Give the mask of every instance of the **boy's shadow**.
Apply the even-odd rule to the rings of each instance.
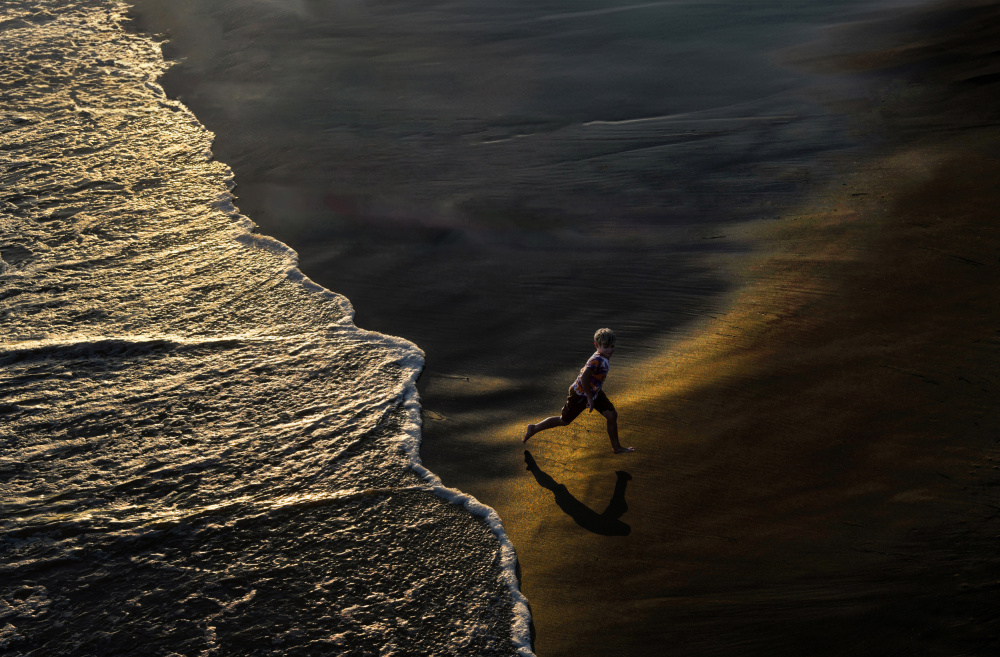
[[[606,510],[599,514],[575,498],[564,485],[558,483],[549,475],[541,470],[528,450],[524,451],[528,471],[530,471],[541,486],[553,492],[557,505],[579,525],[588,531],[607,536],[624,536],[630,534],[632,527],[618,519],[629,509],[625,501],[625,493],[627,482],[632,478],[627,472],[621,471],[616,472],[618,478],[613,495]]]

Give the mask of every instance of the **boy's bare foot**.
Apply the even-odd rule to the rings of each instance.
[[[534,424],[528,424],[526,430],[525,434],[522,440],[522,443],[526,443],[532,435],[536,432]]]
[[[617,447],[613,449],[614,453],[618,454],[627,453],[631,453],[635,451],[635,447]]]

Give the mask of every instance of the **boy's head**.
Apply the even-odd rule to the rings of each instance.
[[[602,354],[608,356],[613,352],[616,337],[613,331],[608,328],[601,328],[594,333],[594,341],[595,345]]]

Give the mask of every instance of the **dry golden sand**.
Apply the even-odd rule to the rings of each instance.
[[[815,60],[855,74],[892,65],[884,95],[850,107],[863,127],[875,125],[889,140],[863,161],[840,160],[841,179],[780,220],[730,227],[729,237],[758,245],[755,256],[719,256],[719,265],[741,281],[724,312],[665,342],[658,359],[614,371],[613,396],[622,418],[622,443],[639,447],[635,456],[612,456],[596,415],[529,441],[535,475],[463,486],[497,508],[519,553],[525,593],[532,603],[539,655],[912,655],[999,654],[1000,608],[1000,489],[997,403],[1000,344],[1000,152],[997,75],[1000,70],[1000,16],[994,3],[946,4],[916,15],[895,33],[884,26],[868,31],[892,43],[884,50]],[[493,439],[510,441],[524,431],[520,422],[498,427]]]

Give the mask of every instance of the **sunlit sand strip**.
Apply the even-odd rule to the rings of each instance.
[[[864,257],[867,243],[879,227],[877,216],[894,201],[890,195],[902,179],[914,183],[927,177],[937,158],[927,151],[907,150],[863,164],[858,163],[856,172],[813,194],[811,206],[795,207],[778,219],[719,226],[729,241],[753,245],[751,253],[719,253],[707,256],[708,264],[727,273],[734,290],[718,304],[717,310],[685,326],[681,332],[662,336],[654,357],[627,365],[613,361],[609,392],[620,413],[621,443],[653,448],[640,442],[646,438],[630,436],[630,426],[640,420],[651,406],[667,404],[728,380],[747,379],[784,345],[772,340],[770,334],[790,318],[801,317],[818,298],[835,293],[836,281],[825,272],[832,266],[845,266]],[[558,466],[560,473],[589,473],[593,464],[580,461],[606,445],[603,419],[583,418],[569,427],[539,435],[526,446],[547,445],[546,462]],[[517,386],[517,382],[488,377],[473,377],[462,381],[434,381],[435,387],[460,388],[465,392],[497,391]],[[524,434],[525,424],[543,419],[526,416],[506,422],[490,431],[499,440],[510,442]],[[695,436],[671,433],[671,441],[698,440]],[[428,419],[458,422],[463,419],[455,416]],[[562,378],[570,381],[576,372],[566,372]]]
[[[755,245],[759,250],[747,255],[715,255],[720,268],[728,271],[736,287],[714,315],[691,324],[681,335],[664,337],[655,357],[618,373],[620,406],[638,414],[648,404],[670,402],[724,381],[748,376],[769,356],[783,347],[770,339],[770,333],[787,319],[803,313],[819,297],[835,293],[836,282],[824,273],[831,266],[844,266],[863,258],[868,240],[878,228],[877,214],[893,203],[890,195],[900,180],[916,181],[926,177],[933,163],[932,154],[910,150],[859,165],[860,170],[814,196],[813,206],[795,208],[779,219],[731,225],[720,228],[731,240]]]

